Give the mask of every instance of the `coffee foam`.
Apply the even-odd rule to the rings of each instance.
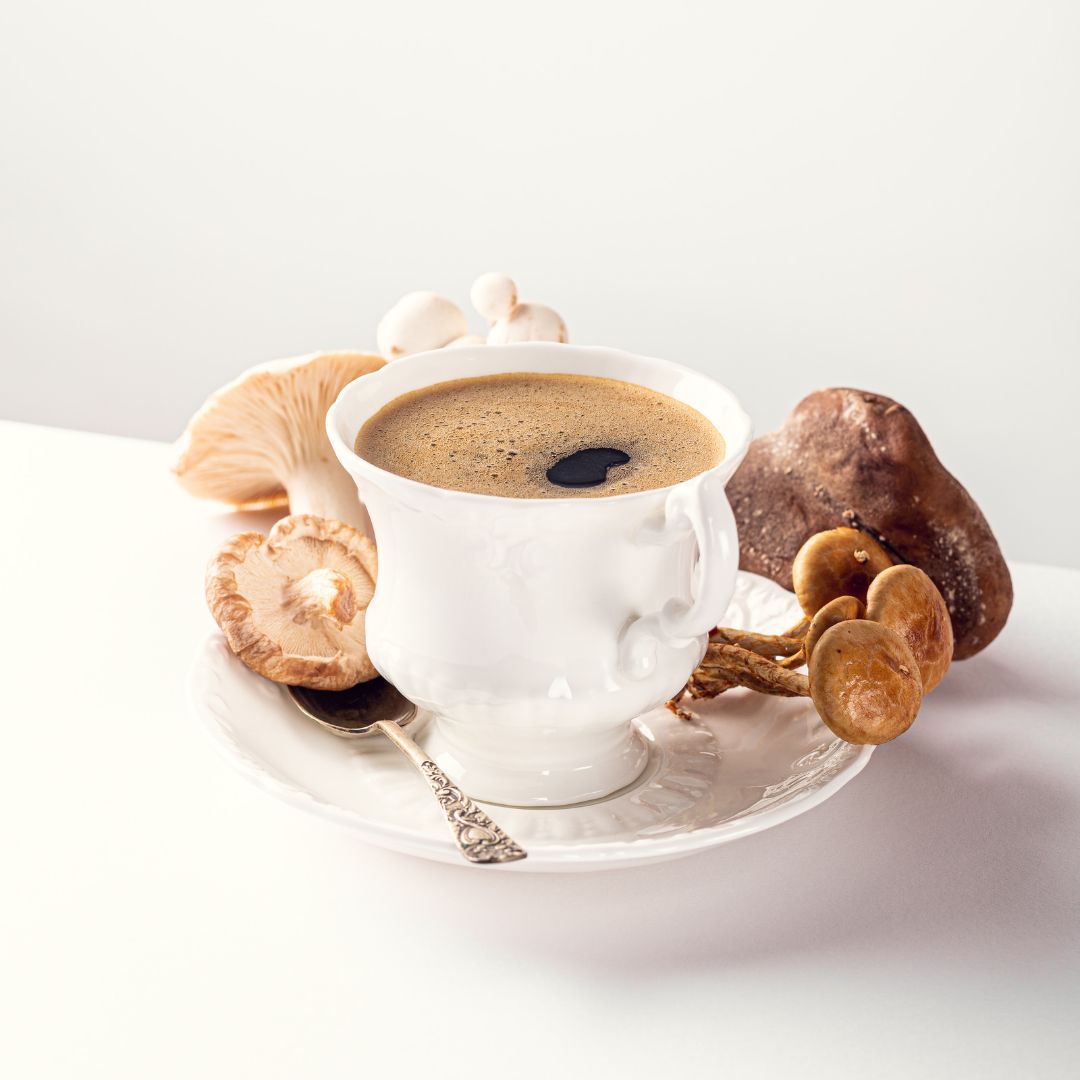
[[[724,438],[701,413],[676,399],[636,384],[606,378],[566,374],[510,373],[442,382],[397,397],[366,422],[358,434],[354,448],[361,457],[390,472],[436,487],[517,498],[601,497],[663,487],[686,480],[716,465],[724,456]],[[565,488],[548,481],[547,470],[568,455],[590,447],[617,448],[630,456],[630,462],[610,468],[605,481],[593,487]]]

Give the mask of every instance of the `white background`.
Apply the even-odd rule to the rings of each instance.
[[[1067,2],[799,3],[386,3],[9,3],[0,13],[0,305],[0,416],[168,440],[211,389],[254,362],[324,347],[373,345],[376,319],[401,292],[427,286],[464,300],[473,275],[492,268],[513,273],[525,294],[560,308],[576,342],[610,344],[684,360],[730,383],[766,431],[810,388],[845,383],[897,396],[922,420],[943,459],[980,501],[1010,558],[1079,564],[1077,499],[1065,496],[1078,446],[1075,417],[1080,330],[1080,155],[1077,133],[1080,6]]]
[[[1065,659],[1080,606],[1080,571],[1016,566],[1017,603],[999,641],[976,657],[954,666],[904,737],[877,749],[864,771],[826,803],[776,829],[673,863],[592,874],[501,873],[396,856],[257,790],[220,757],[185,699],[186,670],[213,625],[200,592],[206,555],[239,529],[267,529],[273,515],[223,513],[158,480],[168,467],[166,446],[0,424],[0,461],[23,462],[3,491],[20,527],[0,528],[0,565],[22,568],[4,580],[0,667],[5,671],[0,796],[4,882],[0,892],[0,1059],[6,1080],[1077,1080],[1080,1057],[1080,783],[1080,667]],[[65,479],[69,520],[100,527],[43,528]],[[59,611],[78,647],[52,649]]]

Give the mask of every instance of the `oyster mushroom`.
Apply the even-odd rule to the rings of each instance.
[[[954,649],[953,633],[948,609],[940,593],[927,574],[915,566],[901,565],[884,570],[869,586],[865,617],[892,629],[908,644],[919,666],[924,694],[936,687],[949,667]]]
[[[291,511],[335,519],[367,530],[368,520],[350,476],[336,459],[325,430],[325,414],[343,387],[353,380],[385,365],[383,358],[369,353],[327,352],[256,366],[214,393],[194,415],[177,445],[173,470],[182,486],[194,495],[227,503],[240,510],[288,505]]]
[[[811,697],[820,716],[833,733],[846,742],[858,744],[880,744],[894,739],[910,727],[918,713],[923,693],[917,660],[901,637],[886,626],[866,620],[847,620],[831,627],[821,636],[810,658],[808,683]]]
[[[253,532],[240,534],[227,541],[211,560],[207,570],[205,588],[207,602],[232,651],[252,670],[276,682],[325,690],[342,690],[377,676],[366,651],[365,612],[373,594],[377,571],[376,549],[372,541],[344,523],[302,513],[279,520],[267,536]]]
[[[893,565],[894,560],[876,540],[854,528],[840,527],[817,533],[806,540],[795,556],[791,571],[794,590],[804,612],[811,617],[832,600],[841,596],[851,596],[864,602],[870,583],[880,572]]]
[[[386,313],[378,324],[376,335],[378,351],[390,359],[441,348],[468,335],[468,325],[464,312],[447,297],[428,291],[416,291],[401,297]]]

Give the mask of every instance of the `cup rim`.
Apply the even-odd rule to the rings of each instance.
[[[485,356],[496,352],[527,356],[530,351],[547,352],[551,347],[580,353],[630,359],[660,365],[676,373],[710,382],[739,420],[742,432],[733,449],[726,432],[721,432],[725,441],[725,456],[709,469],[673,484],[626,493],[594,497],[564,496],[526,498],[457,490],[428,484],[384,469],[362,457],[341,435],[338,422],[346,399],[358,387],[371,386],[370,380],[379,380],[392,369],[429,360],[436,355],[445,360],[460,350],[430,350],[391,360],[382,368],[354,379],[340,391],[327,413],[325,424],[328,437],[339,462],[351,473],[353,469],[385,487],[461,501],[480,500],[481,505],[504,504],[515,507],[570,506],[607,505],[659,497],[684,485],[702,482],[725,472],[729,479],[747,453],[753,434],[753,422],[731,389],[708,374],[670,360],[638,354],[605,346],[588,346],[546,342],[521,342],[502,345],[478,345],[473,348],[483,350]],[[402,393],[461,378],[475,377],[448,373]],[[514,365],[490,374],[529,373],[530,367]],[[542,372],[575,375],[581,372]],[[471,352],[462,346],[459,353]],[[628,378],[621,381],[635,382]]]

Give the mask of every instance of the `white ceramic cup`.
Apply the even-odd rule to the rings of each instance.
[[[630,721],[676,694],[704,654],[708,632],[722,616],[732,596],[739,555],[735,523],[724,488],[749,446],[751,422],[729,390],[701,374],[672,363],[607,349],[544,342],[440,350],[399,359],[345,387],[326,417],[331,443],[370,512],[379,554],[378,584],[366,617],[368,651],[374,666],[409,698],[436,716],[423,741],[433,760],[473,798],[511,805],[565,805],[605,796],[635,781],[647,762],[647,748]],[[395,397],[438,381],[508,372],[554,372],[602,376],[633,382],[682,400],[703,413],[725,437],[727,455],[715,468],[675,486],[608,497],[521,499],[445,490],[388,473],[358,456],[352,448],[361,425]]]

